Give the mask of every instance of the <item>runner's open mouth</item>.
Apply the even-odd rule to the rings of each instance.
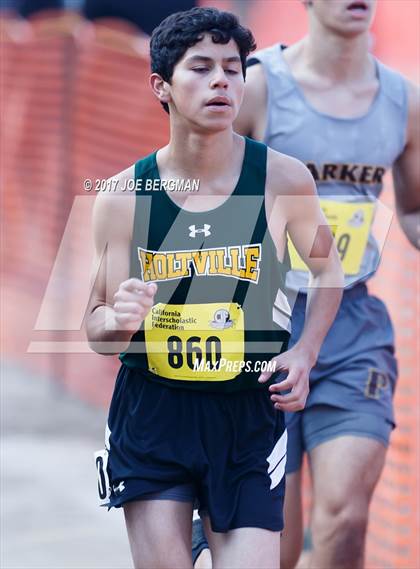
[[[206,102],[206,106],[219,106],[221,107],[226,106],[230,106],[230,104],[228,100],[224,98],[220,97],[217,97],[217,98],[210,100],[207,104]]]
[[[349,5],[347,9],[353,11],[359,10],[364,11],[366,11],[368,8],[367,4],[364,2],[360,1],[356,1]]]

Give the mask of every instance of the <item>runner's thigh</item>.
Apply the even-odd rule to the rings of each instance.
[[[386,452],[386,446],[377,440],[361,436],[343,435],[318,445],[310,451],[310,466],[313,483],[314,511],[318,507],[333,512],[338,512],[347,506],[362,510],[368,507],[372,494],[383,468]]]
[[[149,569],[153,567],[158,567],[162,569],[187,569],[192,567],[191,550],[192,515],[193,507],[192,503],[167,500],[143,500],[125,503],[124,509],[126,524],[135,569]]]
[[[203,521],[206,533],[210,546],[212,557],[213,567],[219,569],[254,569],[258,568],[271,569],[278,569],[280,562],[280,532],[271,531],[259,528],[238,528],[225,533],[217,533],[212,531],[210,525],[208,516],[204,516]]]

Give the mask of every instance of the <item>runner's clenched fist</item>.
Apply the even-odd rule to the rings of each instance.
[[[136,278],[131,278],[121,283],[114,297],[114,303],[113,307],[115,314],[115,318],[116,326],[118,330],[134,331],[138,330],[154,304],[154,297],[157,291],[157,285],[153,283],[147,284]]]

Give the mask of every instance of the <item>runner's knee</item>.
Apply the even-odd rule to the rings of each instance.
[[[313,540],[315,547],[322,542],[329,541],[339,542],[350,551],[358,550],[361,543],[363,544],[368,522],[368,502],[363,500],[357,501],[347,498],[342,502],[330,502],[321,506],[319,505],[314,509],[311,527]]]

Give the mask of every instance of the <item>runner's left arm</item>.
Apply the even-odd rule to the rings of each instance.
[[[287,411],[295,411],[303,408],[309,391],[309,371],[315,364],[324,339],[333,322],[341,301],[344,278],[340,261],[329,226],[321,209],[314,182],[310,173],[301,162],[269,150],[269,173],[270,179],[269,184],[278,187],[268,191],[272,194],[277,191],[269,216],[269,228],[275,242],[280,243],[286,230],[298,252],[311,273],[306,311],[305,325],[299,340],[290,350],[276,357],[276,369],[288,372],[287,378],[281,382],[270,386],[274,407]],[[270,378],[271,373],[262,373],[259,380],[263,382]],[[280,393],[289,390],[291,392],[284,395]]]
[[[408,82],[408,104],[409,102],[407,133],[407,141],[403,152],[395,163],[393,169],[394,186],[395,192],[397,213],[400,224],[407,238],[414,247],[420,250],[420,92],[418,87]]]

